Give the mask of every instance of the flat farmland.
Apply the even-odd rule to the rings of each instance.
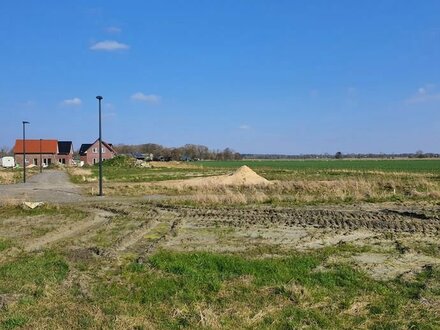
[[[257,169],[289,170],[294,171],[330,171],[334,170],[363,171],[382,171],[391,172],[440,173],[440,160],[434,159],[379,159],[377,160],[369,159],[363,160],[251,160],[229,161],[202,161],[197,163],[204,167],[213,168],[237,168],[244,165]]]
[[[85,328],[150,329],[438,329],[440,325],[440,217],[437,160],[341,161],[261,161],[166,163],[135,164],[133,160],[120,158],[104,164],[104,197],[97,197],[97,167],[67,169],[69,175],[61,175],[52,200],[33,210],[25,207],[21,202],[32,197],[39,198],[40,174],[34,176],[36,184],[28,192],[23,185],[14,200],[2,200],[0,210],[0,328],[9,329]],[[52,176],[61,172],[51,171]]]

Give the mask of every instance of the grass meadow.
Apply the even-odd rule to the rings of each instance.
[[[365,273],[349,264],[330,262],[332,256],[361,252],[362,248],[347,245],[311,252],[297,252],[273,258],[259,259],[260,251],[243,255],[206,252],[195,252],[180,253],[160,250],[141,264],[127,259],[122,263],[112,265],[91,257],[83,260],[72,259],[66,251],[49,250],[35,254],[23,256],[0,266],[0,291],[2,295],[12,297],[15,301],[0,313],[0,325],[2,329],[55,327],[62,325],[69,328],[194,329],[299,329],[348,329],[359,328],[382,329],[437,329],[440,325],[440,317],[437,307],[428,301],[440,301],[440,270],[429,266],[417,275],[385,281],[374,280]]]
[[[139,196],[153,194],[180,196],[179,203],[226,204],[310,205],[323,204],[369,202],[367,203],[388,202],[425,201],[436,203],[440,197],[440,160],[428,159],[388,159],[384,160],[256,160],[230,161],[205,161],[175,164],[162,163],[160,167],[146,168],[117,164],[117,166],[104,166],[104,176],[108,195]],[[206,186],[194,188],[160,185],[156,184],[169,180],[183,180],[195,177],[221,175],[231,173],[242,165],[247,165],[258,174],[272,181],[272,185],[245,187]],[[90,167],[89,175],[72,175],[72,180],[77,183],[84,183],[90,193],[94,191],[98,174],[98,167]]]

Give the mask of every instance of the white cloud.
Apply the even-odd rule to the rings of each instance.
[[[122,32],[122,29],[118,27],[114,26],[111,26],[106,28],[106,32],[110,33],[111,34],[118,34]]]
[[[238,128],[242,130],[247,130],[251,128],[250,126],[246,124],[243,124],[238,127]]]
[[[419,87],[416,93],[412,96],[405,100],[406,105],[407,104],[416,104],[430,102],[436,101],[440,101],[440,92],[436,91],[435,86],[434,84],[426,84],[425,86]]]
[[[82,103],[81,99],[80,99],[76,97],[75,98],[69,99],[64,100],[62,103],[63,105],[70,106],[78,106],[82,104]]]
[[[107,41],[102,41],[96,43],[90,47],[91,50],[100,51],[111,51],[126,50],[130,48],[127,44],[120,43],[116,41],[112,40],[105,40]]]
[[[131,96],[131,99],[135,101],[146,102],[152,104],[159,104],[161,100],[161,98],[159,95],[151,94],[147,95],[141,92],[137,92]]]

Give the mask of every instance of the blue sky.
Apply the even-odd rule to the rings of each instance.
[[[178,146],[188,143],[204,144],[214,149],[229,147],[244,153],[283,153],[288,154],[336,152],[413,152],[417,150],[440,152],[440,1],[390,1],[240,0],[204,1],[200,0],[164,1],[17,1],[0,2],[0,108],[1,114],[0,145],[12,146],[16,138],[21,138],[21,120],[29,120],[28,138],[50,138],[73,140],[75,148],[97,138],[97,95],[103,95],[103,138],[112,143],[158,143],[168,146]]]

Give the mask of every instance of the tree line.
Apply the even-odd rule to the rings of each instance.
[[[211,150],[207,147],[203,145],[189,144],[179,147],[166,147],[159,144],[149,143],[148,144],[130,145],[123,144],[115,145],[114,147],[117,153],[122,154],[130,154],[139,153],[148,155],[152,153],[154,159],[175,160],[238,160],[242,158],[241,155],[230,148],[226,148],[222,150]]]
[[[440,154],[436,153],[426,153],[420,150],[413,153],[347,153],[345,154],[339,151],[334,154],[325,153],[323,154],[301,154],[297,155],[275,154],[242,154],[242,159],[385,159],[408,158],[440,158]]]

